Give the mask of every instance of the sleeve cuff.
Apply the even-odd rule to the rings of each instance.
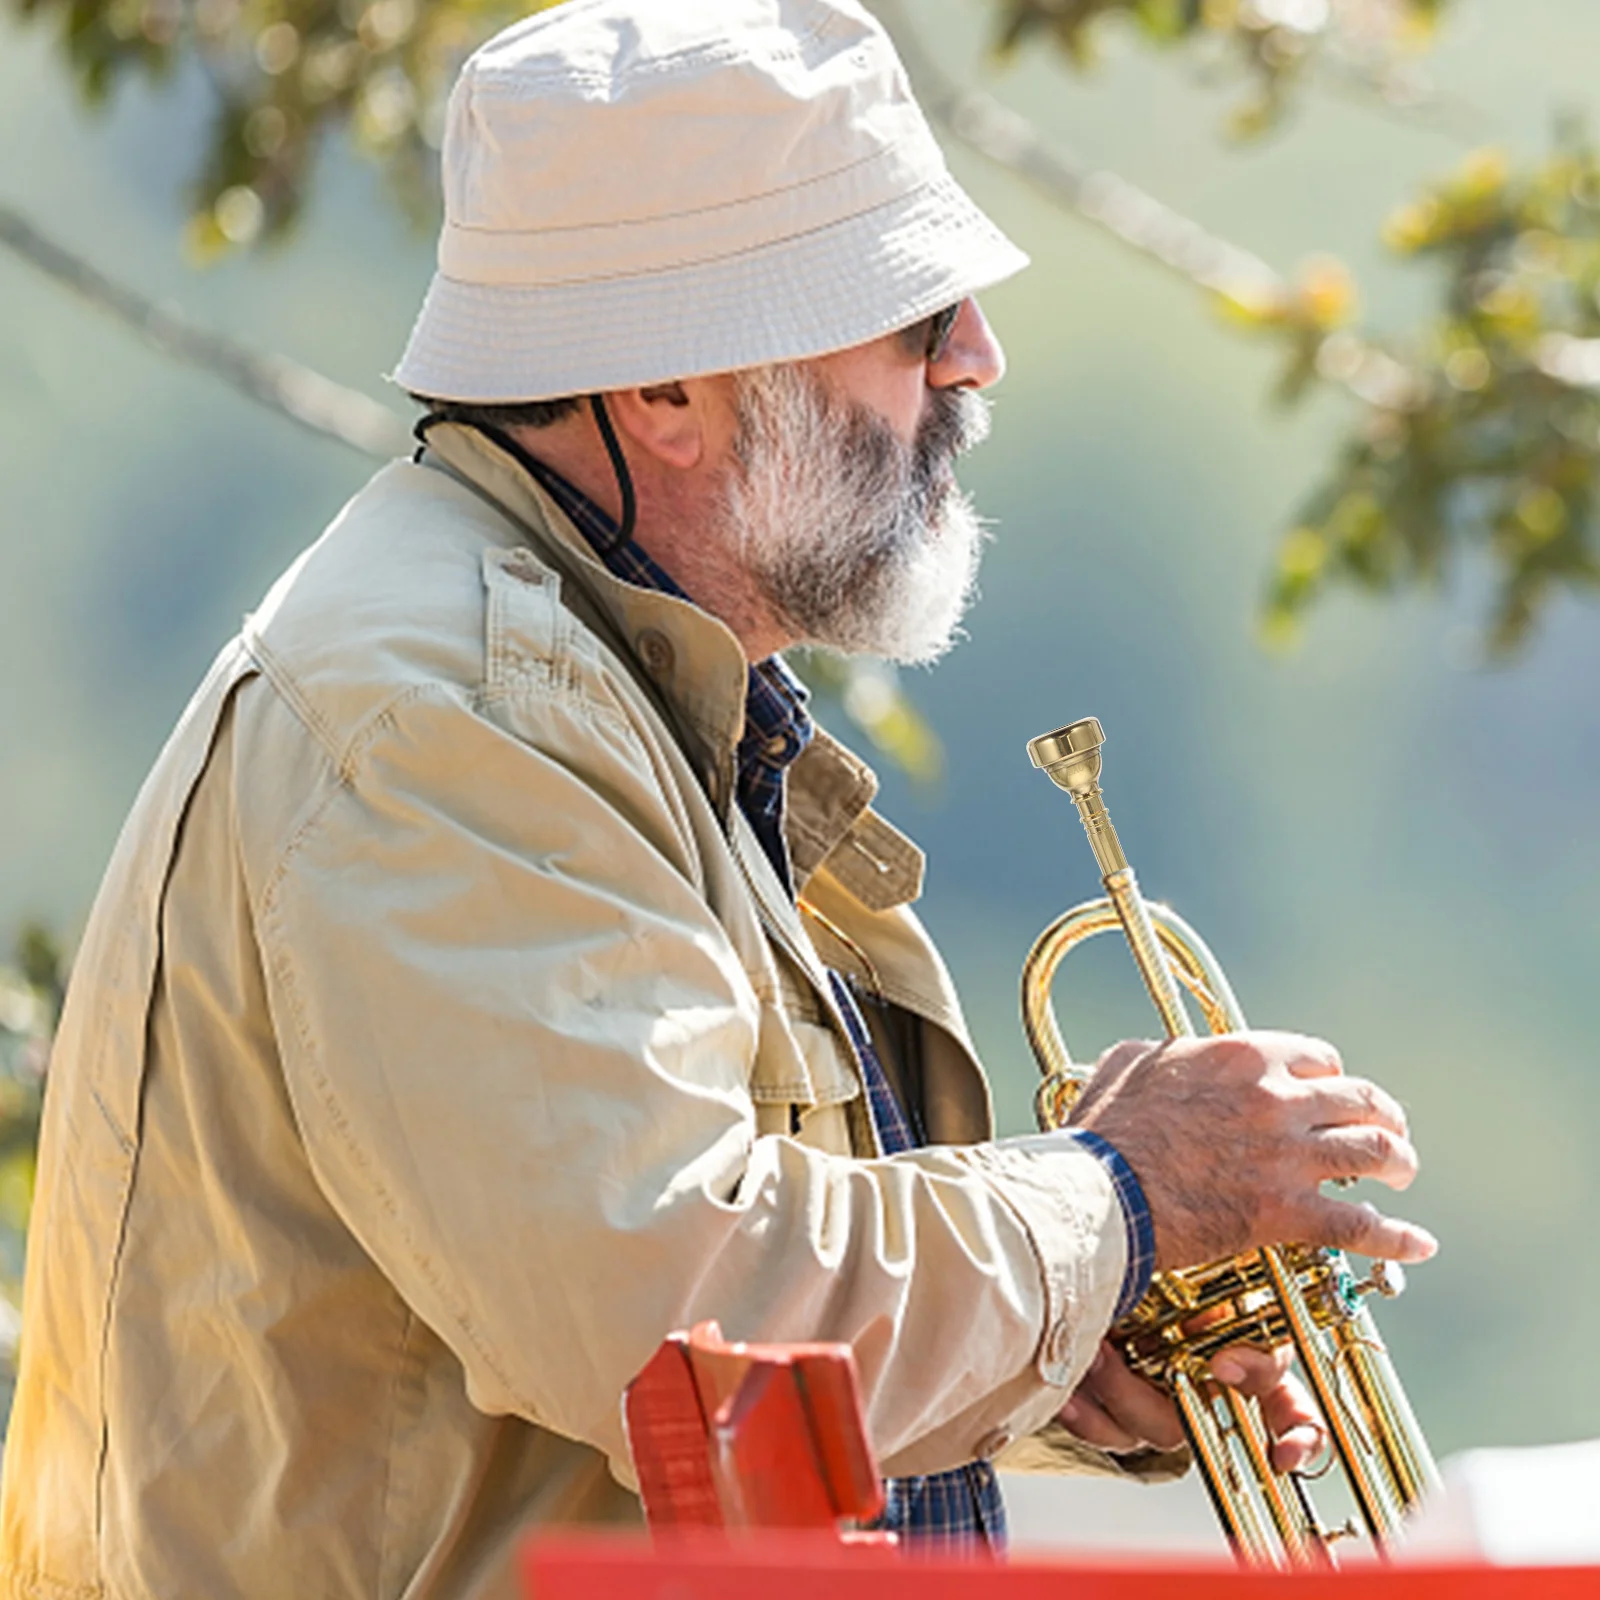
[[[1048,1387],[1071,1391],[1089,1366],[1109,1325],[1126,1279],[1127,1245],[1126,1215],[1111,1171],[1098,1153],[1065,1132],[1058,1130],[1000,1140],[963,1150],[964,1159],[983,1170],[1003,1200],[1024,1223],[1044,1283],[1045,1305],[1033,1370]]]
[[[1155,1267],[1155,1244],[1153,1222],[1148,1204],[1134,1171],[1118,1150],[1101,1136],[1086,1130],[1068,1129],[1063,1131],[1096,1156],[1107,1169],[1122,1209],[1126,1232],[1126,1263],[1121,1291],[1112,1319],[1120,1320],[1134,1309],[1147,1293]]]

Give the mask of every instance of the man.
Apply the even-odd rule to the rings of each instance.
[[[1269,1241],[1316,1238],[1406,1260],[1431,1252],[1423,1231],[1320,1195],[1321,1180],[1352,1173],[1404,1186],[1416,1168],[1400,1109],[1318,1042],[1279,1034],[1112,1052],[1066,1133],[993,1140],[985,1086],[942,964],[911,913],[921,856],[871,809],[872,775],[814,725],[777,651],[801,640],[925,661],[947,647],[968,594],[979,536],[950,464],[984,429],[980,390],[1000,376],[1001,354],[972,296],[1023,261],[948,177],[881,30],[849,0],[576,1],[513,27],[469,62],[451,103],[441,266],[396,377],[429,408],[416,460],[385,467],[276,587],[200,688],[134,808],[86,935],[52,1069],[3,1512],[5,1577],[13,1594],[475,1596],[505,1592],[510,1545],[529,1522],[635,1518],[619,1396],[666,1332],[714,1315],[731,1337],[849,1340],[897,1525],[912,1536],[999,1542],[1003,1520],[989,1460],[1014,1443],[1090,1470],[1160,1473],[1183,1465],[1172,1410],[1101,1345],[1152,1271]],[[1233,1374],[1262,1398],[1286,1465],[1315,1448],[1315,1422],[1273,1358],[1238,1350]]]

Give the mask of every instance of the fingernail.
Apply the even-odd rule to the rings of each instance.
[[[1083,1408],[1080,1402],[1075,1398],[1069,1398],[1058,1414],[1060,1421],[1069,1428],[1073,1427],[1080,1421],[1083,1414]]]
[[[1244,1369],[1235,1358],[1225,1355],[1213,1359],[1211,1366],[1211,1374],[1216,1381],[1230,1386],[1240,1384],[1245,1376]]]
[[[1439,1241],[1427,1230],[1413,1225],[1412,1231],[1425,1253],[1423,1259],[1428,1259],[1436,1255],[1439,1249]]]

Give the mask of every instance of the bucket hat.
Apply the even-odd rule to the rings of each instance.
[[[1011,275],[1028,261],[951,178],[884,29],[853,0],[569,0],[508,28],[469,58],[450,97],[443,147],[444,220],[437,269],[394,380],[418,395],[484,403],[550,399],[816,356],[892,332]]]

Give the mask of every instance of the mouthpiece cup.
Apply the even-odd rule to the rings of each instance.
[[[1097,718],[1089,717],[1030,740],[1027,747],[1031,763],[1041,769],[1062,789],[1073,792],[1089,788],[1098,782],[1101,769],[1100,748],[1106,739]]]

